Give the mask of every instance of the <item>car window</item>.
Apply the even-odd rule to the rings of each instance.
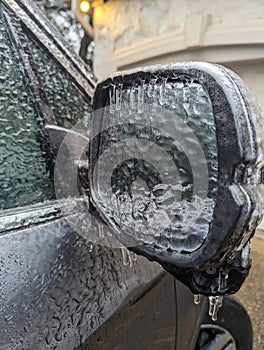
[[[44,349],[71,350],[82,344],[97,328],[106,323],[117,310],[140,291],[155,285],[152,281],[161,271],[160,267],[142,258],[138,259],[123,248],[115,249],[97,244],[95,240],[91,241],[94,237],[103,240],[106,233],[95,218],[87,228],[84,224],[84,233],[80,226],[82,202],[75,198],[56,200],[53,187],[53,171],[58,149],[66,131],[82,119],[84,131],[89,129],[91,101],[95,84],[91,73],[84,64],[68,47],[63,40],[28,0],[0,0],[0,128],[1,132],[0,155],[0,195],[1,201],[0,222],[1,248],[0,261],[0,278],[1,282],[0,295],[0,349]],[[175,328],[173,324],[169,331],[174,343]],[[55,148],[53,144],[54,138],[57,143]],[[173,309],[170,316],[174,319]]]
[[[91,109],[91,100],[88,96],[81,92],[71,78],[67,71],[62,69],[54,60],[50,59],[48,53],[30,36],[28,42],[31,49],[39,76],[49,104],[55,117],[57,125],[66,128],[70,128],[76,124],[79,120],[85,121],[86,126],[88,127]]]
[[[1,102],[1,114],[0,118],[1,138],[0,143],[1,147],[0,188],[0,205],[2,210],[3,209],[36,203],[55,198],[50,174],[50,170],[47,166],[46,160],[49,156],[44,144],[42,148],[38,138],[37,123],[36,125],[37,113],[33,98],[26,80],[25,73],[19,61],[14,42],[11,37],[3,13],[0,13],[0,20],[1,42],[0,53],[1,78],[0,80]],[[45,142],[44,137],[42,142]]]
[[[53,184],[53,172],[55,155],[52,149],[47,125],[59,126],[65,128],[70,128],[80,120],[84,121],[85,127],[89,128],[89,119],[91,108],[91,98],[94,86],[92,74],[69,48],[65,44],[62,39],[39,12],[32,6],[26,6],[26,1],[19,5],[16,1],[0,1],[0,99],[1,103],[0,122],[1,139],[0,144],[0,210],[25,207],[36,204],[49,202],[56,199]]]

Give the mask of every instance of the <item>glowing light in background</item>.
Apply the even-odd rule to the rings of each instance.
[[[86,13],[89,11],[90,7],[90,3],[88,1],[84,0],[80,2],[80,8],[81,12]]]

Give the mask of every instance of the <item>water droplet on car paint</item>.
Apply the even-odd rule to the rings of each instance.
[[[12,320],[14,315],[12,314],[8,314],[7,316],[6,314],[4,318],[7,323],[10,323]]]
[[[90,254],[93,250],[94,246],[92,242],[88,242],[88,251]]]
[[[104,233],[102,225],[99,224],[98,226],[98,230],[99,236],[100,238],[104,238]]]

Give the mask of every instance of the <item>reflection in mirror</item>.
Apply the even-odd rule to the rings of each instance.
[[[95,201],[109,221],[110,217],[112,225],[121,230],[137,245],[141,243],[157,246],[160,250],[169,249],[180,252],[193,252],[201,246],[207,237],[212,219],[216,198],[218,169],[216,133],[212,105],[206,88],[196,81],[190,81],[178,78],[177,81],[168,80],[145,81],[131,86],[113,85],[109,87],[109,107],[95,112],[94,118],[99,120],[103,118],[100,133],[96,139],[100,138],[100,149],[93,176]]]

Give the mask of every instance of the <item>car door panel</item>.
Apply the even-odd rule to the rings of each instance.
[[[73,192],[62,182],[65,191],[54,193],[54,164],[64,137],[76,123],[82,121],[83,134],[88,135],[92,99],[96,79],[80,59],[76,56],[39,11],[27,0],[0,0],[0,76],[1,110],[0,129],[1,133],[0,192],[0,246],[0,348],[4,350],[29,349],[44,349],[71,350],[85,343],[86,348],[135,349],[135,340],[137,349],[173,349],[175,345],[176,326],[181,319],[176,304],[182,302],[188,292],[188,315],[194,311],[190,303],[191,293],[185,290],[175,298],[175,293],[178,289],[173,278],[163,273],[159,265],[130,253],[119,245],[114,248],[100,244],[106,234],[104,225],[89,217],[90,222],[87,226],[87,204],[80,193]],[[64,158],[60,171],[64,174],[73,165],[76,172],[79,159]],[[188,335],[196,328],[195,319],[201,308],[197,307]],[[186,342],[182,350],[187,349],[190,343]],[[183,334],[183,329],[178,328],[179,334]]]
[[[1,281],[0,314],[1,332],[0,341],[1,349],[64,349],[73,349],[82,343],[118,309],[131,296],[146,286],[161,272],[161,268],[156,264],[152,264],[142,257],[127,266],[123,260],[121,249],[112,249],[96,245],[91,248],[87,241],[75,232],[64,217],[49,223],[7,233],[0,237],[1,243]]]
[[[175,288],[174,279],[167,274],[162,274],[142,293],[130,298],[129,302],[116,312],[115,315],[94,332],[92,336],[86,341],[84,345],[78,348],[78,350],[99,349],[111,350],[115,349],[138,350],[170,350],[174,349],[175,345],[176,313],[177,309],[175,301]],[[183,349],[181,346],[179,349]]]

